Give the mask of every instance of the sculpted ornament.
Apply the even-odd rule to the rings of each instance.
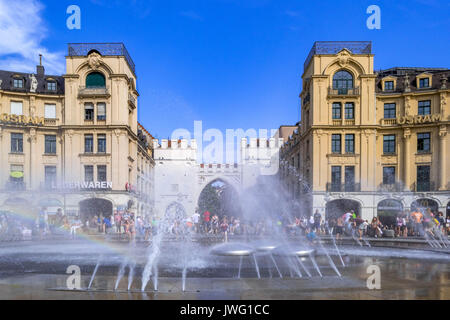
[[[344,50],[345,51],[341,51],[338,56],[338,64],[342,67],[344,67],[348,65],[350,58],[350,53],[349,55],[348,51]]]
[[[88,58],[88,63],[90,67],[91,68],[95,70],[96,69],[98,69],[101,63],[101,57],[98,53],[94,52],[90,54]]]
[[[30,92],[31,92],[35,93],[38,85],[38,82],[35,76],[33,75],[35,74],[32,74],[28,77],[31,79]]]

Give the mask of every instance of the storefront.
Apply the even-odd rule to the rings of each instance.
[[[354,211],[355,212],[357,216],[359,216],[361,212],[361,208],[360,203],[354,200],[346,199],[336,199],[338,200],[334,200],[327,202],[326,207],[326,219],[336,219],[344,214],[348,212]]]
[[[391,226],[395,226],[396,220],[397,217],[403,213],[403,205],[400,201],[393,199],[387,199],[378,203],[377,210],[377,215],[380,221],[383,225]]]

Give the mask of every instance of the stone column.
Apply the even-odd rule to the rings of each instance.
[[[404,134],[403,132],[403,137],[405,141],[404,163],[404,177],[403,181],[405,185],[404,188],[405,191],[410,191],[410,182],[411,184],[410,175],[410,158],[411,160],[410,153],[410,140],[411,134],[410,129],[405,129]]]
[[[445,159],[446,153],[446,140],[447,130],[445,126],[444,126],[440,128],[439,134],[440,146],[439,145],[440,154],[439,167],[440,165],[439,171],[440,181],[439,186],[439,190],[446,190],[447,177],[446,176],[446,163]]]

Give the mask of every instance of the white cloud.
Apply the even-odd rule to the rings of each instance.
[[[47,29],[41,15],[44,6],[37,0],[0,0],[0,69],[4,70],[28,72],[35,72],[35,68],[39,61],[39,54],[43,54],[43,63],[47,74],[61,74],[65,72],[64,53],[60,52],[51,52],[40,43],[45,39],[47,33]]]

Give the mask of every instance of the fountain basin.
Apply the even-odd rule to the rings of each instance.
[[[294,247],[278,246],[272,252],[274,256],[289,256],[306,257],[311,255],[315,255],[316,251],[315,249],[307,247]]]
[[[255,250],[253,247],[243,244],[237,243],[225,243],[227,244],[223,244],[216,246],[211,250],[211,254],[219,256],[249,256],[253,254],[254,254]]]

